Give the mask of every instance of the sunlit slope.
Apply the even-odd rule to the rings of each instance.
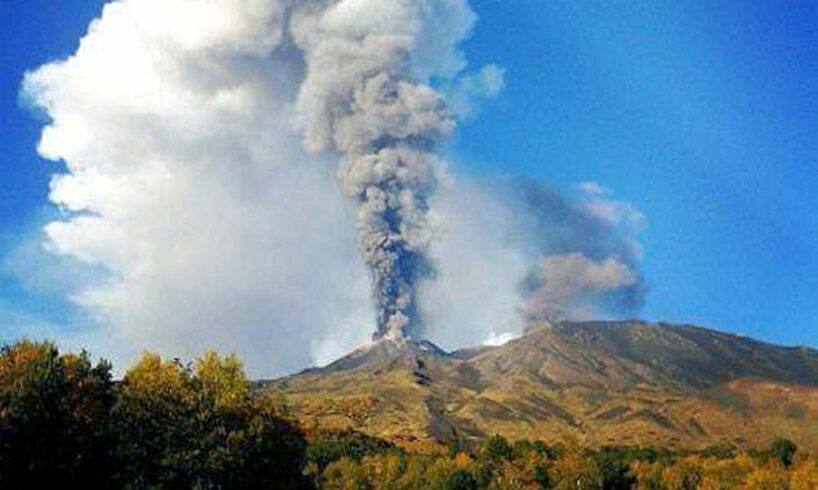
[[[818,450],[818,352],[809,349],[781,347],[697,327],[629,322],[568,323],[530,329],[524,336],[503,346],[445,354],[424,343],[381,347],[357,352],[326,369],[311,371],[262,385],[282,392],[308,428],[352,428],[387,438],[467,440],[498,432],[511,438],[570,439],[593,445],[638,444],[701,447],[718,444],[759,445],[780,436],[792,438],[802,446]]]

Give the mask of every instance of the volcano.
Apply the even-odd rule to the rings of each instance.
[[[428,341],[383,340],[356,351],[327,366],[259,385],[282,395],[307,428],[350,429],[389,439],[399,439],[472,442],[496,433],[512,439],[573,440],[591,446],[618,445],[656,445],[692,449],[720,445],[741,447],[760,446],[777,437],[786,437],[811,450],[818,450],[818,351],[803,347],[783,347],[740,336],[688,325],[628,321],[620,322],[569,322],[529,328],[521,337],[502,346],[473,348],[448,353]]]
[[[417,341],[405,337],[393,338],[387,338],[377,340],[370,344],[362,347],[324,367],[309,369],[301,374],[322,374],[326,375],[369,365],[374,365],[389,360],[423,357],[430,357],[444,359],[448,357],[448,353],[433,343],[425,340]]]

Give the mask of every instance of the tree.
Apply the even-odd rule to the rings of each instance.
[[[103,488],[110,484],[114,465],[109,426],[109,416],[114,397],[109,364],[102,361],[93,366],[86,352],[76,355],[61,355],[55,345],[47,342],[41,343],[22,341],[0,350],[0,487],[7,488],[36,487],[59,481],[62,485]]]
[[[704,457],[701,461],[702,484],[698,487],[702,490],[708,488],[736,488],[743,482],[756,465],[756,461],[745,453],[741,453],[731,456],[727,452],[719,456]]]
[[[122,463],[122,480],[124,488],[216,488],[244,489],[257,488],[301,488],[307,484],[303,476],[305,442],[300,430],[293,424],[279,417],[272,408],[251,397],[248,384],[240,364],[234,357],[222,358],[213,353],[207,353],[195,363],[195,371],[176,360],[167,361],[154,354],[145,354],[124,377],[114,415],[119,438],[118,454]]]
[[[572,448],[566,451],[562,458],[556,462],[553,467],[554,483],[554,488],[560,490],[603,490],[603,480],[601,472],[593,460],[584,454],[576,448]]]
[[[322,488],[329,490],[367,490],[371,487],[365,470],[359,462],[358,462],[345,457],[333,462],[326,467],[323,476],[323,483]]]
[[[359,461],[366,456],[398,450],[393,444],[378,438],[354,431],[322,431],[309,446],[306,451],[307,461],[316,465],[321,472],[330,464],[343,458]]]
[[[631,463],[631,474],[633,474],[637,482],[634,490],[663,490],[664,486],[662,480],[662,468],[660,463],[637,460]]]
[[[194,402],[194,394],[190,373],[178,360],[166,361],[156,354],[145,353],[124,377],[114,411],[114,417],[118,441],[118,456],[121,462],[121,478],[124,488],[164,488],[168,486],[187,487],[192,488],[201,470],[196,460],[195,433],[196,417]]]
[[[478,490],[478,485],[477,481],[472,474],[462,469],[458,469],[448,475],[443,485],[438,490]]]
[[[499,435],[494,435],[487,439],[483,448],[483,456],[489,460],[494,461],[500,461],[508,459],[512,454],[513,448],[506,439]]]
[[[793,463],[795,455],[797,451],[797,447],[791,440],[780,438],[772,442],[768,450],[770,456],[784,467],[787,468]]]
[[[781,468],[760,467],[749,474],[746,480],[739,488],[739,490],[790,490],[787,473]]]
[[[593,454],[592,458],[595,462],[602,476],[603,481],[603,485],[606,490],[630,490],[636,482],[634,477],[630,472],[630,462],[635,455],[629,450],[617,448],[603,448],[602,450]]]
[[[249,396],[249,382],[244,374],[242,364],[234,354],[227,357],[221,357],[213,351],[208,351],[195,362],[195,377],[204,396],[209,397],[211,402],[219,409],[226,409],[240,407],[247,403]]]
[[[547,489],[551,488],[551,479],[548,473],[547,468],[543,465],[537,465],[534,469],[534,479],[539,486],[543,489]]]

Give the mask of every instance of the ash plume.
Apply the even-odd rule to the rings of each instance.
[[[435,232],[436,217],[428,201],[435,191],[443,164],[434,152],[440,141],[454,130],[455,120],[439,93],[428,84],[431,77],[450,77],[462,70],[463,62],[455,46],[469,31],[475,18],[465,2],[454,0],[347,0],[309,5],[294,12],[291,26],[295,43],[304,53],[306,76],[295,104],[305,133],[304,145],[313,152],[330,148],[340,153],[338,176],[346,192],[356,203],[359,250],[371,274],[377,329],[373,339],[416,337],[421,326],[417,292],[418,282],[433,275],[434,267],[428,251]]]

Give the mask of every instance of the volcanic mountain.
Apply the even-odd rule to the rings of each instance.
[[[470,349],[448,353],[427,342],[384,340],[361,349],[326,367],[260,384],[262,390],[274,390],[282,395],[308,429],[352,429],[390,439],[470,442],[495,433],[514,439],[570,440],[593,446],[635,444],[695,448],[717,445],[760,446],[777,437],[788,437],[807,449],[818,450],[818,351],[801,347],[783,347],[698,327],[629,321],[613,322],[562,323],[531,328],[519,338],[501,346]]]

